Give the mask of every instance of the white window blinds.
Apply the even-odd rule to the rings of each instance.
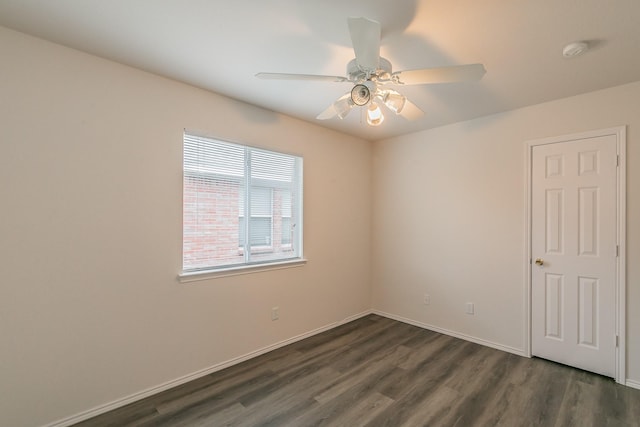
[[[302,158],[295,156],[249,147],[184,133],[183,228],[183,271],[188,272],[283,261],[302,257]]]

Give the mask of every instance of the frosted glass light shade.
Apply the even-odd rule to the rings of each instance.
[[[392,111],[396,114],[400,113],[404,107],[406,100],[404,96],[396,92],[389,92],[385,94],[383,100],[384,104]]]
[[[340,119],[344,119],[350,111],[353,105],[350,97],[342,97],[336,101],[333,105],[337,115]]]

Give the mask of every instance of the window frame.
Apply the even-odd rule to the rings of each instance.
[[[187,282],[234,275],[254,273],[263,271],[303,266],[308,261],[304,258],[303,245],[303,157],[299,155],[235,142],[213,137],[184,129],[183,138],[183,168],[182,172],[183,180],[183,187],[182,191],[183,199],[182,244],[182,268],[178,276],[179,282]],[[200,173],[187,169],[185,165],[187,138],[207,140],[215,144],[220,144],[244,148],[245,164],[249,163],[246,157],[249,153],[260,152],[273,155],[290,157],[293,162],[294,174],[290,186],[291,197],[300,199],[290,207],[291,215],[287,217],[296,230],[289,243],[284,244],[280,241],[280,249],[293,256],[272,259],[252,261],[248,262],[245,255],[245,262],[218,266],[214,265],[200,268],[184,268],[186,236],[185,214],[186,178],[208,176],[206,172]],[[275,252],[274,247],[275,231],[274,226],[274,191],[279,186],[265,186],[270,192],[270,217],[271,221],[270,232],[270,245],[249,245],[251,254],[258,255],[271,252]],[[241,181],[244,185],[243,191],[252,187],[251,173],[246,173]],[[238,255],[244,255],[245,247],[238,246]],[[249,212],[250,218],[256,216]],[[298,250],[293,250],[296,245]],[[265,215],[257,215],[261,218]],[[281,236],[276,237],[281,240]]]

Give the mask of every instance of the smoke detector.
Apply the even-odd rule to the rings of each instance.
[[[575,42],[567,44],[563,49],[563,55],[565,58],[569,58],[577,56],[587,51],[589,47],[587,42],[579,41],[581,42]]]

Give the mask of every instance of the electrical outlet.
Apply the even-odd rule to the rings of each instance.
[[[466,304],[466,313],[472,315],[474,314],[474,303],[470,302],[469,302],[467,303]]]
[[[274,321],[279,319],[279,307],[273,307],[271,313],[271,320]]]
[[[426,293],[425,293],[423,297],[423,301],[424,305],[429,305],[430,303],[430,295]]]

